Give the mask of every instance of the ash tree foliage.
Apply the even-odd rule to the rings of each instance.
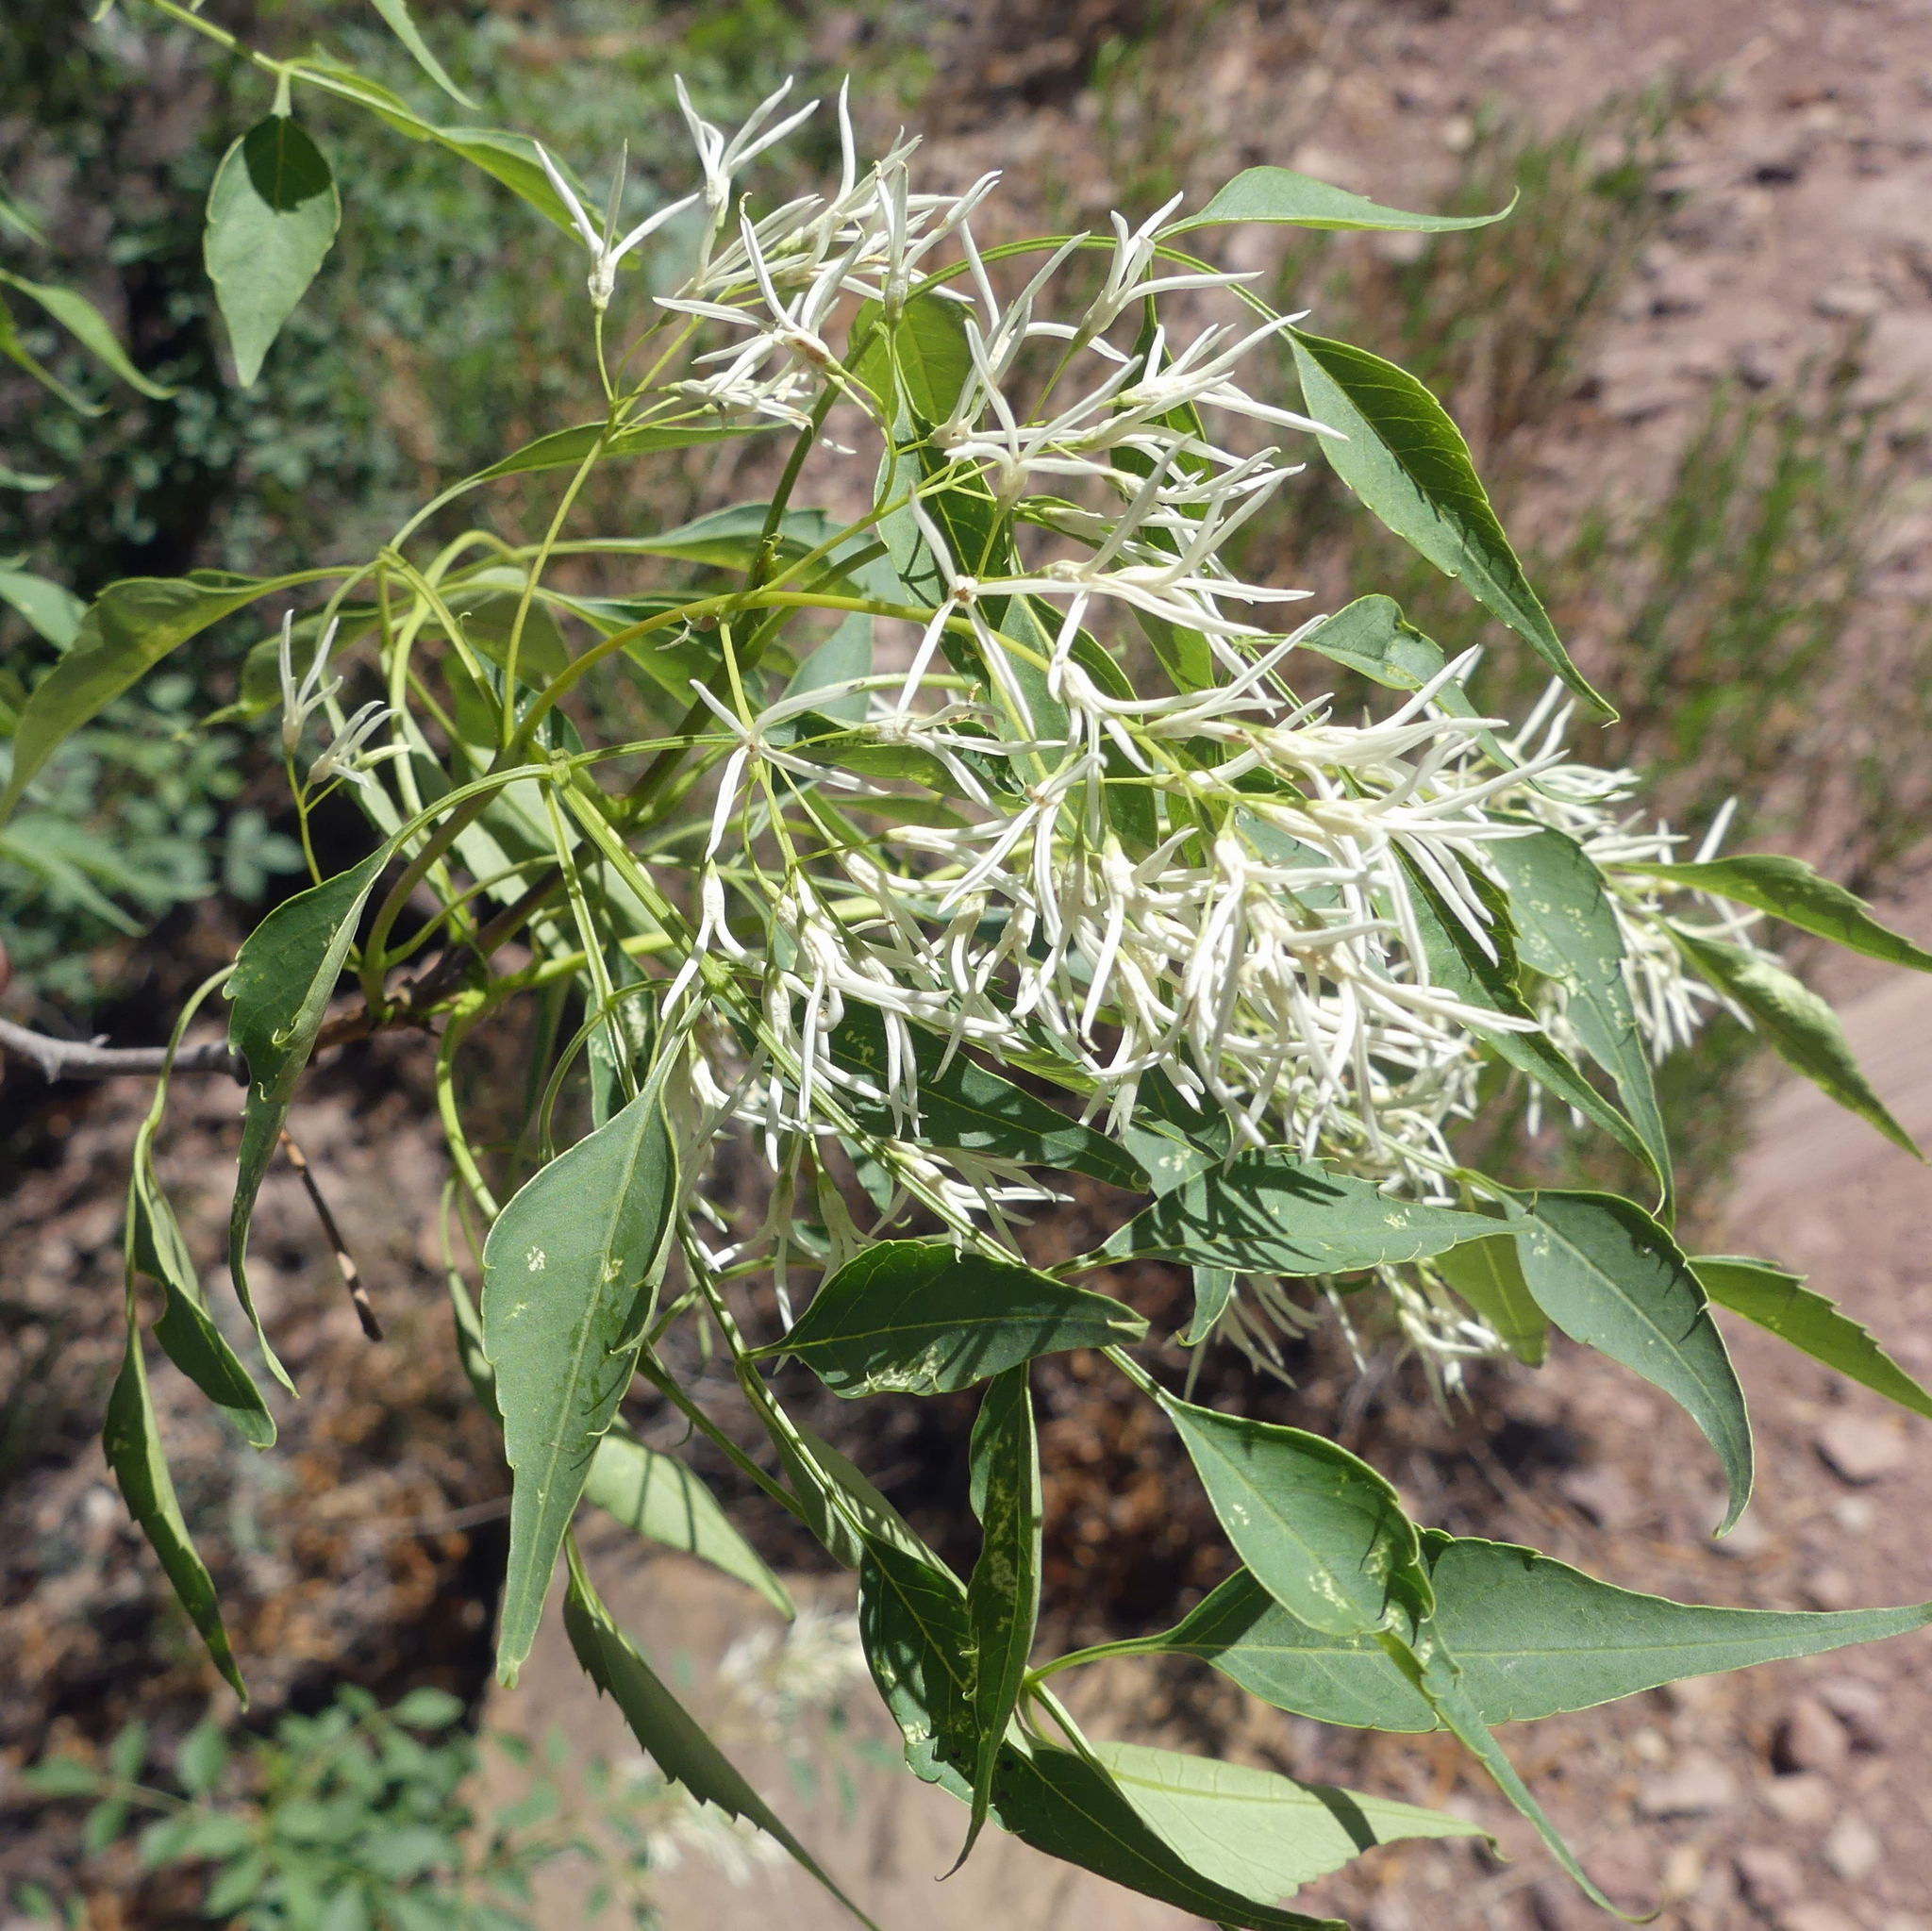
[[[367,820],[364,854],[274,909],[180,1020],[221,989],[248,1079],[229,1262],[268,1376],[291,1386],[247,1288],[250,1212],[317,1040],[428,1024],[461,1218],[482,1275],[450,1274],[461,1362],[501,1426],[514,1489],[498,1670],[513,1685],[559,1574],[570,1642],[668,1778],[760,1830],[840,1889],[608,1614],[571,1533],[585,1500],[724,1568],[781,1607],[790,1600],[688,1466],[630,1436],[619,1411],[640,1375],[858,1574],[863,1647],[914,1774],[959,1799],[962,1857],[988,1825],[1225,1926],[1309,1926],[1283,1900],[1377,1842],[1473,1832],[1461,1820],[1194,1756],[1088,1739],[1051,1685],[1058,1672],[1126,1652],[1194,1655],[1274,1706],[1342,1725],[1452,1732],[1603,1904],[1492,1732],[1678,1679],[1917,1629],[1932,1606],[1797,1615],[1692,1606],[1612,1588],[1536,1552],[1419,1526],[1377,1471],[1320,1435],[1197,1406],[1107,1270],[1139,1256],[1191,1266],[1197,1307],[1177,1344],[1273,1357],[1279,1335],[1374,1304],[1444,1387],[1478,1357],[1544,1357],[1552,1324],[1673,1395],[1707,1437],[1735,1523],[1754,1479],[1751,1429],[1714,1303],[1924,1414],[1932,1399],[1828,1300],[1766,1261],[1683,1253],[1654,1066],[1725,1010],[1890,1139],[1910,1144],[1853,1059],[1839,1023],[1764,942],[1776,921],[1906,967],[1932,965],[1851,895],[1787,857],[1721,855],[1722,821],[1691,844],[1645,819],[1633,774],[1593,768],[1576,749],[1604,712],[1525,577],[1448,415],[1417,381],[1370,351],[1308,333],[1198,252],[1229,222],[1422,230],[1483,225],[1393,211],[1280,169],[1253,169],[1186,218],[1174,203],[1104,233],[982,244],[973,225],[997,178],[942,193],[916,186],[914,140],[861,160],[847,107],[774,96],[730,133],[683,101],[697,163],[685,181],[614,183],[605,202],[535,138],[447,121],[325,58],[252,55],[274,102],[230,150],[208,201],[208,261],[245,380],[330,248],[343,186],[299,115],[317,92],[369,110],[368,140],[432,142],[508,186],[535,218],[523,244],[584,254],[583,415],[443,491],[375,555],[260,580],[208,574],[108,585],[18,714],[4,806],[11,811],[63,739],[226,614],[259,605],[300,823],[341,792]],[[1043,1491],[1027,1364],[1065,1348],[1095,1350],[1172,1423],[1241,1566],[1173,1631],[1058,1657],[1037,1656]],[[1528,718],[1487,715],[1471,679],[1381,595],[1301,622],[1301,591],[1232,574],[1228,541],[1312,459],[1471,593],[1554,679]],[[166,1074],[129,1189],[127,1360],[108,1406],[108,1448],[125,1494],[224,1673],[243,1681],[157,1439],[137,1277],[167,1292],[154,1339],[259,1448],[273,1444],[272,1403],[206,1301],[151,1162]],[[775,1373],[791,1362],[846,1398],[982,1390],[967,1497],[984,1539],[970,1576],[953,1573],[847,1459],[788,1415]],[[1642,1196],[1521,1189],[1458,1157],[1470,1123],[1524,1089],[1623,1147]],[[596,468],[708,445],[773,483],[676,527],[600,531],[576,510]],[[479,1026],[519,1013],[532,1047],[525,1107],[483,1130],[462,1075]],[[815,113],[836,117],[843,161],[820,191],[772,208],[756,191],[758,158]],[[1102,1245],[1052,1270],[1028,1264],[1016,1230],[1069,1184],[1118,1207]],[[667,1364],[680,1327],[728,1361],[771,1454],[751,1457]],[[500,537],[490,496],[504,478],[552,491],[540,542]],[[1388,692],[1357,723],[1321,695],[1339,663]],[[1270,358],[1299,375],[1303,413],[1257,398]],[[398,0],[383,3],[432,82],[452,91]],[[209,14],[144,0],[181,29],[236,45]],[[720,1174],[761,1170],[754,1210]]]

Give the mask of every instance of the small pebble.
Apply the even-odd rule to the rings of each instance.
[[[1841,1818],[1824,1844],[1824,1856],[1834,1872],[1848,1884],[1860,1884],[1877,1869],[1883,1857],[1883,1847],[1876,1834],[1863,1818],[1854,1813]]]
[[[1705,1753],[1690,1753],[1673,1772],[1642,1780],[1638,1798],[1638,1810],[1651,1819],[1710,1814],[1729,1808],[1737,1800],[1737,1786],[1732,1774],[1720,1760]]]
[[[1810,1772],[1832,1773],[1841,1770],[1850,1753],[1850,1739],[1843,1725],[1820,1701],[1807,1695],[1795,1699],[1777,1731],[1773,1749],[1774,1763],[1781,1773]]]
[[[1870,1682],[1847,1674],[1824,1678],[1812,1685],[1812,1692],[1846,1727],[1856,1746],[1874,1752],[1887,1747],[1890,1702],[1886,1692]]]
[[[1814,1444],[1829,1467],[1845,1481],[1860,1486],[1872,1483],[1896,1469],[1906,1459],[1907,1444],[1899,1431],[1878,1420],[1851,1412],[1839,1412],[1827,1419],[1817,1431]]]
[[[1847,283],[1830,286],[1819,291],[1812,304],[1817,313],[1829,319],[1843,320],[1872,320],[1882,311],[1883,300],[1878,291],[1863,284]]]
[[[1768,1806],[1786,1823],[1796,1827],[1818,1826],[1827,1823],[1837,1810],[1837,1794],[1829,1777],[1814,1773],[1799,1773],[1775,1777],[1760,1793]]]
[[[1742,1888],[1754,1906],[1766,1911],[1799,1901],[1805,1889],[1802,1873],[1794,1854],[1780,1846],[1755,1845],[1739,1850],[1734,1860]]]
[[[1861,1931],[1856,1921],[1836,1906],[1817,1903],[1803,1903],[1787,1907],[1779,1912],[1775,1920],[1776,1931]]]

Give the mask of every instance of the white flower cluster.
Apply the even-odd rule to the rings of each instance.
[[[1626,816],[1631,777],[1565,762],[1566,713],[1546,702],[1498,763],[1491,729],[1438,701],[1471,667],[1457,661],[1381,719],[1348,724],[1293,688],[1301,637],[1265,631],[1257,614],[1307,592],[1244,580],[1228,562],[1232,539],[1298,469],[1269,438],[1336,433],[1248,393],[1238,373],[1292,317],[1244,329],[1207,321],[1183,341],[1155,325],[1151,296],[1201,299],[1243,278],[1162,258],[1158,237],[1174,203],[1136,228],[1118,216],[1099,280],[1077,236],[1004,297],[971,226],[996,176],[952,195],[912,191],[910,140],[861,173],[842,93],[839,185],[757,218],[732,202],[736,172],[810,110],[775,122],[782,91],[730,140],[690,112],[704,186],[615,243],[572,200],[601,312],[617,258],[675,210],[702,198],[707,220],[689,275],[658,308],[725,338],[667,400],[812,426],[821,402],[843,397],[872,419],[884,447],[873,523],[927,612],[903,669],[852,677],[769,704],[699,691],[719,721],[716,800],[696,890],[696,942],[663,1008],[689,1027],[699,1140],[737,1123],[758,1131],[782,1185],[767,1233],[783,1255],[801,1149],[856,1112],[891,1108],[887,1179],[964,1224],[1029,1196],[1016,1169],[922,1146],[918,1065],[970,1046],[1000,1062],[1054,1068],[1112,1133],[1126,1131],[1157,1068],[1188,1105],[1228,1121],[1237,1145],[1291,1147],[1412,1198],[1454,1199],[1449,1132],[1474,1110],[1480,1051],[1469,1028],[1533,1024],[1474,1010],[1430,976],[1419,887],[1494,958],[1480,875],[1525,818],[1560,826],[1602,861],[1658,857],[1675,843]],[[890,326],[918,299],[951,304],[971,364],[956,401],[909,455],[895,397],[879,395],[842,359],[834,322],[869,300]],[[1680,971],[1655,892],[1617,893],[1641,1022],[1659,1055],[1688,1039],[1713,997]],[[1399,1319],[1438,1359],[1492,1349],[1494,1339],[1424,1271],[1388,1275]],[[869,713],[840,741],[898,753],[951,803],[901,814],[879,762],[812,754],[831,705],[862,693]],[[1142,695],[1106,643],[1133,621],[1167,650],[1191,652],[1196,674]],[[756,994],[767,1042],[751,1059],[704,1015],[717,968]],[[1299,1319],[1278,1284],[1256,1283],[1224,1320],[1238,1340]],[[885,1064],[860,1068],[832,1041],[857,1008],[884,1029]],[[1539,1017],[1570,1046],[1561,986],[1547,987]],[[874,840],[849,834],[851,806],[888,826]],[[1071,320],[1046,312],[1076,275]],[[984,511],[976,523],[952,513],[964,490]]]

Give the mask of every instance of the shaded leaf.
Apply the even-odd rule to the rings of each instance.
[[[1246,1896],[1267,1903],[1292,1895],[1301,1885],[1341,1868],[1367,1850],[1398,1839],[1486,1836],[1481,1825],[1454,1816],[1323,1784],[1305,1783],[1260,1769],[1129,1743],[1098,1741],[1092,1752],[1142,1819],[1191,1865]]]
[[[1689,960],[1710,984],[1746,1012],[1783,1058],[1842,1107],[1863,1118],[1901,1148],[1921,1157],[1916,1142],[1885,1106],[1856,1060],[1839,1018],[1825,1001],[1777,964],[1742,947],[1703,937],[1673,924],[1673,937]]]
[[[1709,1314],[1706,1294],[1669,1235],[1638,1207],[1612,1195],[1552,1190],[1537,1194],[1526,1218],[1511,1223],[1524,1279],[1539,1307],[1571,1338],[1604,1351],[1662,1390],[1689,1412],[1717,1452],[1729,1486],[1729,1505],[1719,1534],[1728,1531],[1750,1498],[1753,1479],[1753,1446],[1744,1398],[1721,1335]]]
[[[1319,438],[1323,455],[1353,491],[1394,532],[1447,574],[1461,579],[1477,601],[1527,641],[1571,690],[1606,715],[1614,713],[1577,671],[1528,581],[1475,474],[1466,441],[1439,402],[1411,375],[1364,350],[1294,330],[1290,337],[1309,414],[1347,439]]]
[[[206,264],[229,331],[240,386],[254,384],[270,346],[320,268],[334,241],[341,218],[341,198],[327,160],[308,134],[287,114],[271,114],[230,146],[219,168],[209,191],[204,248]]]
[[[596,1454],[632,1376],[637,1347],[650,1317],[673,1222],[677,1185],[675,1149],[655,1081],[610,1121],[540,1170],[507,1205],[490,1230],[483,1257],[482,1325],[513,1479],[509,1552],[500,1616],[497,1673],[511,1685],[534,1640],[558,1552]]]
[[[63,653],[75,642],[88,606],[60,585],[28,572],[0,568],[0,601],[11,606],[43,639]]]
[[[863,1923],[873,1923],[824,1872],[665,1686],[612,1620],[588,1579],[573,1542],[568,1545],[569,1585],[565,1604],[565,1628],[579,1661],[597,1688],[616,1701],[636,1739],[668,1780],[681,1784],[694,1800],[716,1804],[731,1817],[741,1818],[767,1833]]]
[[[884,1137],[992,1155],[1024,1164],[1079,1172],[1124,1189],[1140,1190],[1145,1179],[1135,1158],[1102,1133],[1074,1120],[960,1052],[941,1070],[946,1042],[917,1026],[908,1027],[918,1089],[918,1120],[904,1119],[886,1102],[841,1088],[839,1101],[862,1128]],[[845,1072],[862,1076],[882,1094],[891,1088],[886,1021],[876,1008],[852,1002],[828,1042],[833,1060]]]
[[[935,291],[925,291],[907,301],[895,324],[885,325],[881,305],[868,298],[855,310],[849,339],[858,352],[849,364],[853,378],[874,392],[891,413],[899,395],[926,424],[947,419],[974,371],[965,328],[966,308]],[[896,367],[898,391],[892,378]]]
[[[974,1659],[973,1723],[976,1738],[971,1820],[960,1861],[969,1854],[988,1814],[1001,1742],[1017,1710],[1037,1626],[1041,1591],[1043,1502],[1037,1437],[1025,1364],[996,1375],[987,1389],[970,1442],[972,1504],[983,1525],[983,1545],[967,1588],[967,1604]]]
[[[476,104],[457,86],[425,41],[410,12],[406,0],[371,0],[374,6],[430,79],[448,95],[466,108],[475,108]]]
[[[728,441],[772,428],[769,422],[732,425],[694,423],[641,425],[612,433],[603,451],[603,459],[627,458],[669,449],[698,446]],[[597,423],[552,433],[537,440],[478,473],[471,480],[476,482],[580,464],[607,434],[607,424]]]
[[[1221,1523],[1248,1569],[1281,1605],[1312,1628],[1352,1635],[1426,1619],[1433,1606],[1415,1530],[1391,1485],[1369,1465],[1327,1439],[1291,1427],[1208,1410],[1163,1394],[1160,1404],[1174,1421]]]
[[[1574,839],[1546,826],[1522,837],[1493,841],[1488,854],[1507,884],[1523,961],[1571,989],[1568,1016],[1587,1052],[1614,1079],[1629,1117],[1648,1152],[1648,1163],[1661,1182],[1667,1213],[1674,1193],[1667,1131],[1657,1101],[1649,1054],[1638,1024],[1624,968],[1624,939],[1601,873]]]
[[[1803,860],[1782,855],[1752,854],[1697,862],[1626,867],[1673,885],[1707,892],[1756,907],[1806,930],[1874,958],[1922,971],[1932,971],[1932,954],[1872,918],[1870,903],[1818,874]]]
[[[1220,189],[1198,213],[1174,222],[1161,232],[1166,239],[1208,225],[1241,223],[1282,224],[1325,230],[1400,230],[1434,233],[1465,230],[1490,225],[1508,216],[1516,201],[1491,214],[1458,216],[1418,214],[1389,208],[1285,167],[1264,166],[1244,170]]]
[[[135,367],[109,325],[94,306],[75,291],[55,285],[38,283],[0,269],[0,281],[36,303],[115,375],[153,400],[167,400],[177,393],[175,388],[155,382]]]
[[[1690,1260],[1690,1267],[1713,1302],[1746,1317],[1815,1358],[1915,1413],[1932,1419],[1932,1394],[1900,1367],[1862,1325],[1847,1316],[1829,1299],[1807,1288],[1803,1278],[1758,1261],[1731,1257],[1702,1257]]]
[[[1173,1187],[1108,1240],[1102,1251],[1111,1257],[1163,1257],[1241,1272],[1266,1272],[1301,1276],[1355,1270],[1421,1258],[1465,1240],[1493,1233],[1493,1223],[1479,1215],[1392,1198],[1361,1180],[1275,1153],[1247,1153],[1224,1168],[1218,1163]]]
[[[0,801],[0,823],[9,814],[27,785],[59,743],[133,685],[167,654],[224,617],[299,578],[250,579],[218,572],[196,572],[184,578],[131,578],[108,585],[87,610],[70,648],[35,689],[15,727],[12,774]]]
[[[583,1497],[643,1537],[690,1555],[749,1585],[790,1621],[796,1613],[788,1590],[738,1531],[703,1481],[677,1457],[652,1449],[618,1426],[598,1440],[584,1485]]]
[[[858,1617],[861,1640],[875,1685],[901,1732],[908,1767],[924,1782],[939,1784],[963,1802],[972,1802],[973,1775],[977,1760],[972,1626],[964,1589],[950,1573],[887,1541],[868,1536],[861,1551]]]
[[[1194,1298],[1193,1311],[1189,1326],[1181,1339],[1184,1345],[1194,1346],[1206,1341],[1224,1312],[1234,1290],[1236,1276],[1233,1271],[1196,1265],[1191,1271]]]
[[[1549,1321],[1530,1293],[1523,1274],[1515,1239],[1505,1232],[1489,1239],[1462,1243],[1438,1256],[1435,1264],[1448,1285],[1468,1303],[1516,1357],[1532,1367],[1541,1365],[1547,1356]]]
[[[249,1081],[229,1227],[229,1268],[271,1372],[292,1392],[294,1386],[268,1342],[248,1285],[245,1250],[253,1209],[292,1099],[355,935],[361,909],[391,853],[386,844],[351,869],[283,902],[267,915],[242,947],[225,992],[232,1003],[228,1043],[247,1063]]]
[[[162,1448],[133,1309],[130,1280],[128,1338],[124,1362],[109,1395],[102,1445],[131,1515],[140,1523],[170,1580],[175,1594],[204,1640],[218,1668],[246,1706],[247,1692],[233,1655],[211,1578],[188,1532]]]
[[[1014,1264],[955,1250],[944,1241],[886,1240],[869,1246],[822,1285],[806,1312],[782,1340],[754,1352],[754,1358],[791,1355],[812,1368],[833,1391],[849,1398],[882,1391],[927,1394],[958,1390],[1045,1353],[1134,1341],[1145,1335],[1146,1322],[1124,1304]]]

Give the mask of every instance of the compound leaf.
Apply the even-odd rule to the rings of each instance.
[[[631,1380],[639,1342],[650,1313],[672,1224],[677,1187],[675,1145],[664,1119],[659,1087],[655,1081],[608,1122],[539,1171],[506,1206],[484,1242],[482,1316],[485,1353],[492,1368],[513,1483],[509,1546],[498,1645],[498,1676],[512,1685],[536,1636],[556,1559],[598,1447]]]

